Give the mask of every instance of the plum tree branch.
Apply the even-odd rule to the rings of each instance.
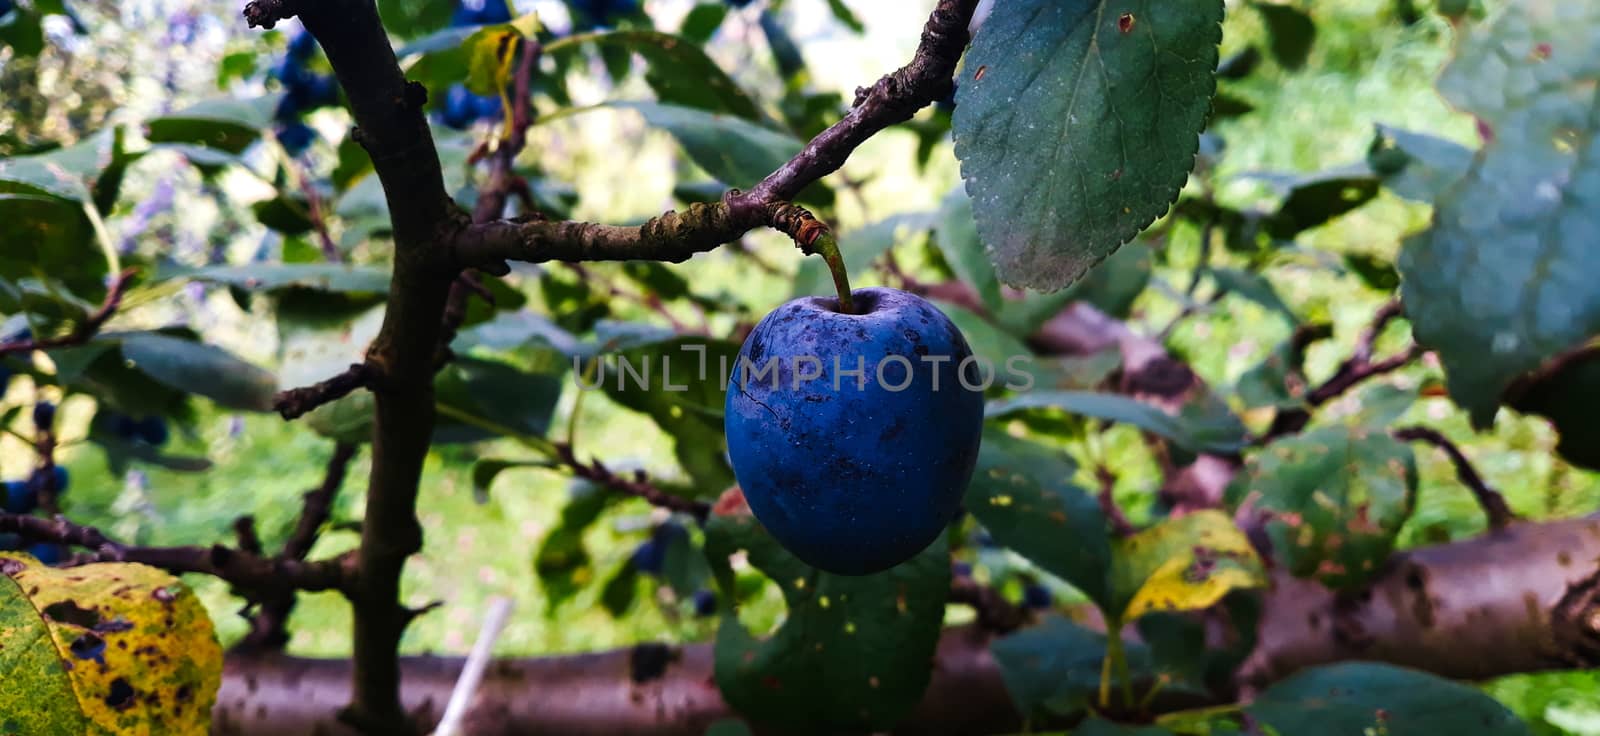
[[[284,390],[274,396],[273,407],[286,420],[296,419],[323,405],[333,402],[367,385],[371,377],[371,367],[365,363],[354,363],[341,373],[313,385]]]
[[[74,524],[59,516],[53,519],[27,515],[0,513],[0,533],[14,533],[31,542],[44,542],[86,548],[88,553],[77,557],[77,562],[129,562],[145,564],[175,573],[199,573],[219,578],[244,591],[306,591],[347,590],[351,582],[350,560],[344,557],[312,562],[267,557],[218,545],[210,546],[149,547],[127,546],[113,541],[96,528]]]
[[[979,0],[940,0],[924,27],[918,49],[909,63],[857,92],[853,107],[844,117],[809,141],[802,151],[747,192],[729,190],[718,203],[693,205],[684,211],[671,211],[634,227],[578,222],[553,222],[526,219],[491,222],[466,228],[453,243],[453,265],[503,271],[507,259],[527,262],[642,259],[677,262],[728,243],[757,227],[770,226],[794,238],[804,248],[815,237],[785,221],[799,209],[788,203],[806,186],[838,170],[861,143],[889,126],[908,120],[916,111],[949,94],[956,65],[968,41],[968,26]]]

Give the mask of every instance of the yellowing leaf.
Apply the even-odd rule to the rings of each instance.
[[[1194,610],[1211,606],[1231,590],[1264,586],[1266,578],[1262,564],[1243,532],[1223,512],[1208,510],[1169,520],[1131,537],[1116,541],[1113,554],[1112,596],[1118,620],[1131,621],[1146,613],[1157,611]]]
[[[130,563],[105,563],[66,569],[47,568],[25,554],[0,554],[0,669],[6,674],[0,691],[0,713],[27,725],[30,736],[101,734],[206,734],[210,728],[211,710],[221,679],[222,651],[201,603],[179,580],[156,568]]]
[[[523,40],[533,37],[541,27],[536,14],[527,14],[509,23],[485,27],[472,34],[465,42],[469,58],[466,87],[475,94],[499,96],[502,100],[507,126],[510,127],[513,112],[507,95],[517,51]]]

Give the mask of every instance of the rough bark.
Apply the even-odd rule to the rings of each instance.
[[[1240,671],[1238,681],[1244,689],[1258,688],[1306,667],[1356,658],[1421,668],[1446,677],[1469,679],[1600,664],[1600,611],[1595,560],[1600,558],[1600,516],[1540,523],[1520,522],[1487,536],[1399,553],[1368,588],[1341,594],[1279,573],[1265,600],[1258,647]],[[499,661],[489,672],[474,708],[471,733],[484,735],[539,734],[630,736],[698,736],[716,719],[733,715],[713,685],[710,644],[693,644],[672,651],[671,661],[652,678],[642,667],[662,653],[657,644],[596,654]],[[216,733],[241,736],[339,733],[333,711],[349,697],[349,661],[275,657],[230,659],[215,715]],[[919,707],[894,733],[923,735],[1008,733],[1021,726],[987,646],[991,635],[972,627],[951,627],[940,642],[932,682]],[[406,705],[426,723],[437,717],[461,668],[460,658],[415,657],[404,659]]]

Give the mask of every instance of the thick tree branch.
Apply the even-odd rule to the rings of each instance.
[[[512,220],[473,226],[454,241],[454,264],[503,271],[507,259],[532,262],[643,259],[676,262],[736,240],[751,229],[769,225],[787,233],[804,247],[812,239],[783,226],[783,207],[808,185],[838,170],[861,143],[889,126],[908,120],[916,111],[949,94],[956,65],[968,41],[968,25],[979,0],[941,0],[928,19],[912,62],[858,92],[853,108],[842,119],[812,139],[800,153],[747,192],[728,191],[719,203],[694,205],[682,212],[668,212],[637,227],[623,227],[595,223]]]
[[[1448,677],[1473,680],[1521,672],[1595,666],[1600,660],[1596,613],[1600,613],[1600,580],[1593,561],[1600,558],[1600,517],[1517,524],[1484,537],[1397,554],[1367,589],[1339,595],[1314,583],[1278,574],[1263,603],[1259,645],[1239,674],[1239,683],[1259,687],[1311,666],[1356,659],[1417,667]],[[500,661],[490,668],[469,719],[471,733],[487,736],[553,732],[567,736],[700,736],[713,721],[737,715],[723,702],[713,682],[711,645],[695,644],[672,650],[665,670],[644,673],[634,668],[636,647],[602,653]],[[348,695],[348,661],[237,657],[228,659],[213,732],[235,736],[300,736],[334,725],[330,714]],[[892,731],[896,734],[967,736],[1016,732],[1022,727],[988,647],[993,638],[977,626],[947,628],[937,651],[931,683],[913,713]],[[461,666],[460,658],[406,658],[406,704],[429,722],[440,714]]]
[[[1490,529],[1501,529],[1516,519],[1502,495],[1485,482],[1459,447],[1438,431],[1424,426],[1412,426],[1394,430],[1394,437],[1408,442],[1419,441],[1428,443],[1446,452],[1455,466],[1459,478],[1471,491],[1486,515]]]
[[[82,344],[95,336],[120,307],[121,301],[133,276],[137,273],[136,269],[128,268],[112,279],[101,305],[65,335],[43,338],[33,338],[8,342],[0,342],[0,359],[10,355]]]
[[[384,322],[366,358],[375,400],[371,472],[354,585],[347,591],[354,611],[354,683],[346,720],[367,733],[406,734],[414,731],[399,702],[398,644],[410,616],[399,600],[401,571],[408,557],[421,549],[423,534],[415,513],[418,487],[434,424],[434,367],[448,292],[458,271],[438,268],[440,247],[468,225],[466,216],[447,195],[433,138],[424,114],[427,95],[424,86],[405,80],[373,0],[255,0],[244,11],[251,25],[268,26],[295,13],[322,47],[345,94],[357,126],[351,135],[369,154],[384,191],[393,228],[394,262]]]
[[[95,528],[73,524],[60,517],[49,519],[33,516],[0,513],[0,533],[14,533],[31,542],[45,542],[86,548],[90,552],[78,556],[79,563],[100,562],[128,562],[141,563],[176,573],[199,573],[217,577],[244,591],[347,590],[351,577],[349,561],[344,557],[314,562],[268,558],[218,545],[210,547],[148,547],[126,546],[113,541]]]

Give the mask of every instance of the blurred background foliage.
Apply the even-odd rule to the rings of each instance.
[[[515,468],[495,476],[485,498],[474,490],[473,467],[480,457],[517,456],[515,443],[504,439],[486,446],[437,446],[428,460],[420,505],[428,546],[406,571],[407,603],[444,602],[407,631],[407,652],[463,653],[487,598],[510,595],[519,608],[496,647],[501,655],[547,654],[614,647],[642,640],[703,641],[715,630],[715,619],[695,616],[695,603],[649,575],[632,580],[634,597],[618,616],[613,579],[664,516],[636,499],[607,502],[581,534],[589,562],[561,575],[535,575],[535,557],[573,495],[572,483],[544,470]],[[1378,123],[1477,145],[1473,121],[1447,107],[1432,85],[1449,54],[1452,29],[1439,15],[1396,0],[1322,0],[1314,4],[1315,40],[1304,63],[1261,53],[1251,74],[1221,82],[1222,105],[1187,193],[1242,211],[1275,207],[1274,175],[1319,173],[1365,159]],[[246,31],[234,0],[82,0],[72,5],[84,28],[59,15],[45,19],[47,42],[35,58],[0,50],[0,157],[76,141],[113,123],[148,119],[224,93],[249,99],[278,89],[268,72],[283,54],[293,29],[264,34]],[[234,413],[204,401],[174,427],[168,454],[209,457],[211,471],[189,474],[146,465],[116,469],[86,437],[93,401],[77,395],[61,406],[62,462],[72,471],[72,492],[62,501],[73,519],[138,544],[205,544],[227,535],[234,517],[252,513],[268,546],[287,535],[303,492],[319,483],[331,442],[270,414]],[[268,230],[251,209],[274,195],[275,150],[259,149],[241,166],[209,179],[160,152],[133,165],[108,222],[119,248],[189,266],[293,258],[310,240]],[[1382,190],[1367,204],[1266,253],[1209,253],[1213,267],[1259,268],[1278,297],[1302,321],[1332,323],[1335,338],[1313,344],[1305,362],[1312,380],[1329,375],[1387,294],[1347,265],[1375,263],[1379,284],[1405,235],[1426,225],[1430,209]],[[697,180],[670,136],[616,107],[566,114],[545,105],[525,155],[543,174],[541,194],[569,205],[572,217],[631,223],[677,205],[673,188]],[[777,11],[804,55],[805,73],[784,81],[752,9],[732,9],[707,45],[712,58],[760,100],[780,100],[786,84],[843,95],[908,58],[929,3],[845,2],[865,31],[853,32],[822,1],[789,0]],[[1443,397],[1425,396],[1405,409],[1403,422],[1424,422],[1459,440],[1515,512],[1534,518],[1570,515],[1600,508],[1600,477],[1568,466],[1552,451],[1557,437],[1545,422],[1504,411],[1492,432],[1472,434],[1465,413]],[[843,233],[900,213],[934,211],[959,179],[946,137],[922,166],[917,134],[897,128],[862,145],[841,173],[833,223]],[[1291,326],[1270,307],[1238,290],[1175,327],[1166,343],[1214,387],[1233,386],[1290,334]],[[189,325],[246,360],[271,366],[281,339],[270,317],[245,310],[225,286],[193,282],[141,290],[117,318],[122,329]],[[770,272],[729,247],[672,268],[700,296],[732,303],[757,317],[790,295],[801,256],[779,236],[755,233],[746,240]],[[1600,682],[1589,672],[1513,676],[1484,685],[1543,734],[1600,734]],[[679,477],[671,436],[598,392],[585,398],[579,436],[614,466],[648,468],[656,477]],[[1420,504],[1401,534],[1402,547],[1465,538],[1483,531],[1483,516],[1443,455],[1419,450]],[[1116,497],[1137,523],[1146,520],[1161,474],[1135,428],[1117,425],[1092,442],[1070,444],[1089,488],[1096,459],[1117,470]],[[1148,287],[1132,303],[1126,318],[1141,332],[1157,335],[1184,307],[1182,292],[1200,255],[1198,228],[1179,221],[1164,240]],[[293,654],[340,655],[348,651],[349,609],[335,594],[304,595],[291,623]],[[727,333],[734,322],[680,301],[658,310],[637,283],[617,278],[625,296],[611,299],[611,318]],[[1064,601],[1078,594],[1035,573],[1020,556],[975,544],[958,553],[1016,600],[1037,583]],[[565,70],[569,109],[650,96],[638,74],[614,85],[593,54]],[[321,536],[314,557],[354,548],[366,466],[359,456],[334,512],[335,529]],[[1261,15],[1230,1],[1221,57],[1241,63],[1273,42]],[[337,107],[306,116],[320,138],[305,155],[311,167],[331,168],[349,121]],[[236,599],[215,579],[192,577],[227,644],[244,634]],[[931,281],[950,268],[917,236],[895,246],[900,266]],[[23,476],[34,459],[18,436],[0,436],[0,478]],[[784,609],[777,588],[769,585],[741,614],[758,631],[770,626]],[[694,5],[687,0],[648,0],[643,8],[663,30],[678,29]],[[557,31],[582,18],[561,2],[519,0]],[[1383,397],[1376,383],[1339,400],[1318,421],[1333,421]],[[507,283],[537,304],[553,282],[524,266]],[[1426,363],[1399,372],[1390,384],[1410,391],[1438,382],[1438,365]],[[474,133],[439,129],[442,149],[464,157]],[[3,407],[33,404],[35,386],[21,379],[10,383]],[[565,424],[579,391],[566,380],[553,421]],[[374,258],[352,225],[353,261]],[[857,286],[882,282],[878,271],[856,269]],[[1381,353],[1405,343],[1397,329],[1379,343]],[[571,597],[552,605],[554,586],[565,584]],[[966,608],[950,607],[947,622],[972,616]]]

